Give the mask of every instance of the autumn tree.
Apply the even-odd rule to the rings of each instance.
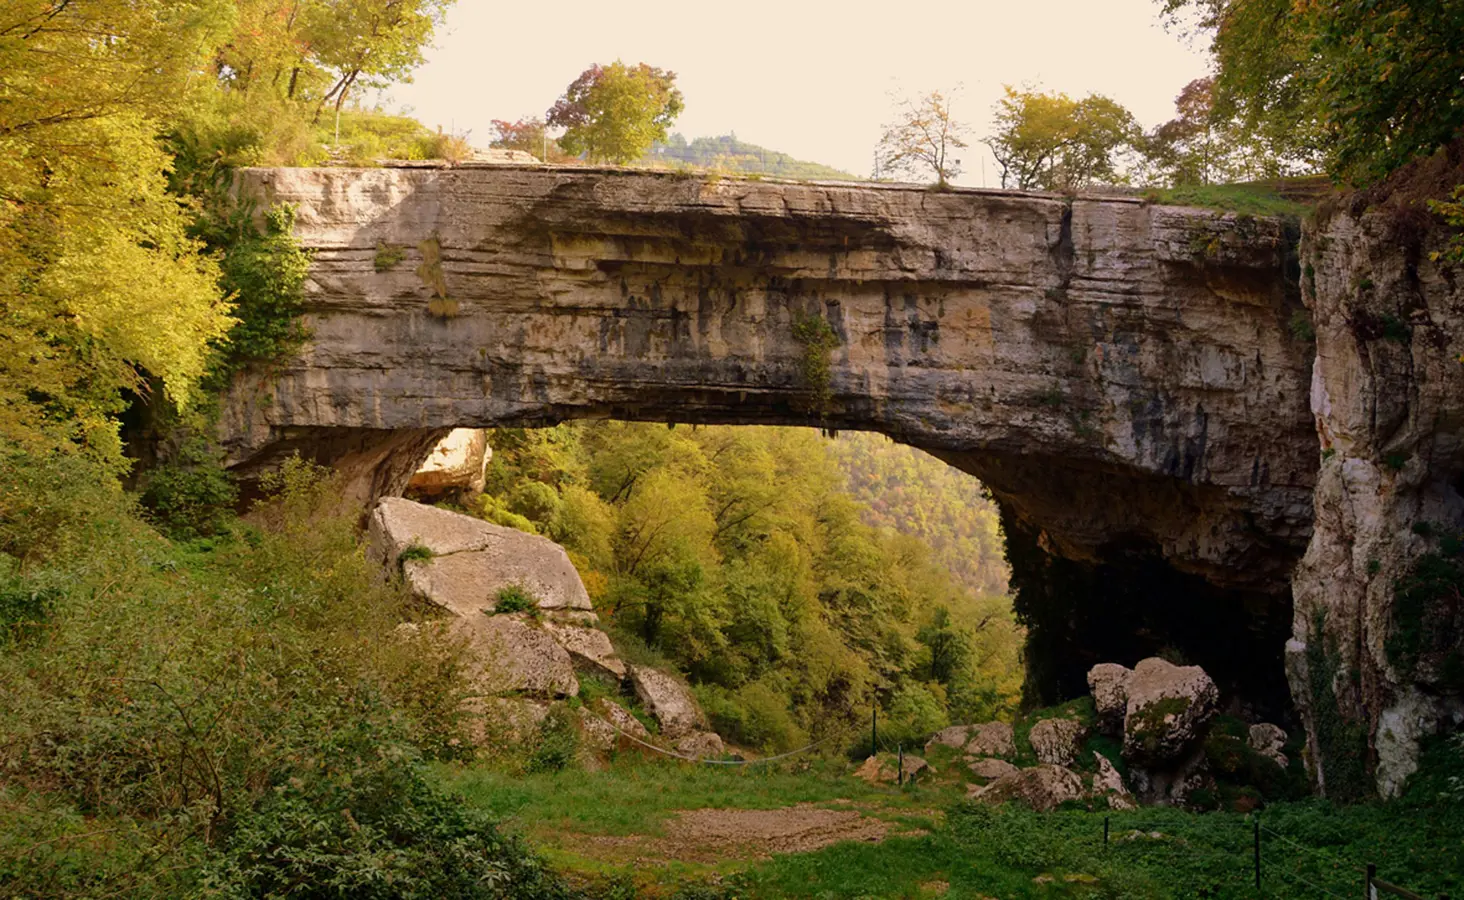
[[[1001,168],[1002,186],[1024,190],[1077,191],[1096,183],[1116,183],[1125,179],[1121,163],[1124,152],[1132,150],[1141,132],[1131,113],[1115,101],[1095,93],[1076,101],[1062,93],[1018,90],[1008,85],[994,112],[996,130],[986,141]]]
[[[917,100],[903,99],[898,101],[896,121],[886,125],[876,151],[877,168],[876,175],[886,172],[917,176],[928,173],[934,175],[939,186],[944,187],[960,173],[960,160],[950,158],[950,154],[968,146],[964,138],[966,127],[952,118],[950,97],[946,92],[932,91]]]
[[[630,163],[642,157],[655,141],[666,139],[669,126],[683,110],[683,96],[675,86],[675,73],[641,63],[631,68],[619,60],[608,65],[594,65],[582,73],[548,112],[546,121],[549,126],[567,129],[558,143],[569,154],[585,154],[591,162]]]
[[[123,388],[145,395],[153,378],[179,405],[188,403],[207,364],[209,345],[232,324],[217,282],[219,269],[189,234],[190,211],[167,193],[170,160],[156,139],[155,121],[176,114],[189,98],[190,76],[203,64],[230,19],[220,4],[185,7],[162,0],[101,0],[82,4],[57,0],[26,0],[6,5],[0,15],[0,65],[5,86],[0,109],[0,436],[36,452],[79,451],[110,467],[122,465],[114,418]]]
[[[1215,103],[1222,115],[1235,117],[1271,147],[1281,167],[1297,172],[1322,164],[1336,177],[1358,181],[1375,179],[1415,157],[1431,153],[1464,133],[1464,10],[1456,0],[1350,0],[1299,4],[1284,0],[1160,0],[1166,13],[1197,12],[1201,29],[1213,36],[1212,48],[1217,64]]]
[[[317,101],[316,114],[329,102],[339,111],[350,92],[357,87],[383,87],[393,82],[407,80],[412,70],[422,62],[424,49],[436,26],[442,22],[453,0],[313,0],[308,9],[309,45],[312,61],[332,74],[333,80]]]
[[[564,152],[557,139],[548,136],[548,128],[545,122],[536,116],[515,121],[493,120],[492,125],[494,132],[491,147],[521,151],[548,163],[560,163],[572,161],[576,158]]]

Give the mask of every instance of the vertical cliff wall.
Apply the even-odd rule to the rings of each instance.
[[[1306,726],[1314,771],[1327,794],[1341,798],[1359,797],[1374,785],[1384,796],[1395,794],[1416,766],[1418,743],[1423,737],[1464,723],[1464,559],[1460,558],[1464,515],[1464,273],[1430,259],[1445,237],[1429,233],[1427,217],[1382,208],[1323,217],[1307,230],[1302,247],[1304,292],[1315,321],[1318,349],[1310,397],[1320,442],[1314,535],[1294,578],[1294,635],[1287,648],[1288,678]]]

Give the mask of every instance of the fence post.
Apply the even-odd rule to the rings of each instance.
[[[871,756],[877,755],[878,749],[877,726],[877,700],[872,707],[871,744]]]
[[[1376,864],[1368,863],[1365,869],[1365,900],[1371,900],[1375,895],[1374,882],[1376,874]]]
[[[1105,815],[1104,820],[1103,845],[1105,850],[1108,848],[1109,842],[1110,820],[1109,816]]]
[[[898,781],[899,786],[903,786],[903,751],[902,744],[897,744],[897,751]]]
[[[1256,814],[1253,825],[1254,882],[1256,891],[1259,893],[1261,889],[1261,835],[1259,814]]]

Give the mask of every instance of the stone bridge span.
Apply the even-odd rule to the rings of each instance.
[[[757,181],[626,170],[465,165],[457,168],[253,169],[239,173],[240,196],[298,205],[297,234],[315,254],[309,285],[310,343],[295,360],[239,379],[225,408],[224,435],[232,464],[246,474],[295,449],[351,470],[363,494],[396,491],[442,429],[607,417],[680,423],[769,423],[877,430],[936,454],[982,479],[1001,503],[1009,535],[1043,560],[1086,567],[1091,590],[1110,573],[1158,564],[1175,576],[1151,583],[1171,592],[1214,591],[1224,603],[1272,605],[1281,643],[1289,629],[1289,574],[1309,539],[1318,445],[1307,401],[1313,347],[1287,327],[1298,308],[1291,234],[1283,223],[1138,201],[896,186]]]

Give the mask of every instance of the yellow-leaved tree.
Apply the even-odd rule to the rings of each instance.
[[[170,159],[158,141],[158,123],[185,103],[215,40],[233,26],[234,6],[220,0],[179,3],[162,0],[5,0],[0,7],[0,296],[0,436],[35,452],[81,452],[117,471],[123,465],[115,421],[124,389],[143,394],[155,380],[177,404],[186,406],[205,367],[210,346],[233,322],[218,286],[218,268],[187,233],[191,210],[166,190]]]

